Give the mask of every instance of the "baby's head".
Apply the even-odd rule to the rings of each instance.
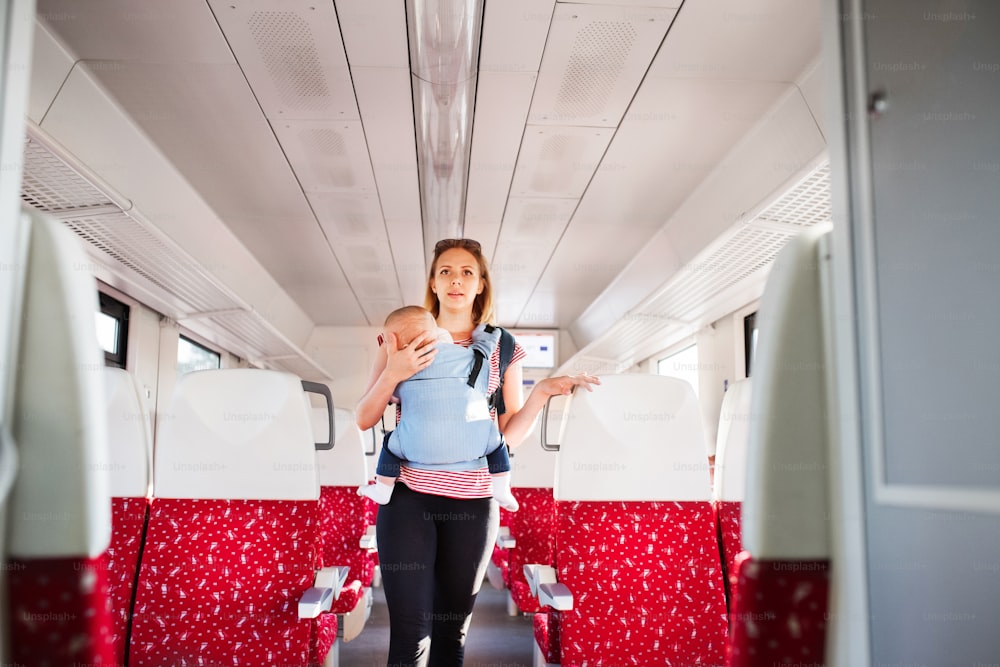
[[[437,341],[451,343],[452,340],[448,332],[438,327],[431,313],[424,308],[417,306],[405,306],[390,313],[385,320],[384,326],[386,337],[390,333],[396,333],[398,348],[401,349],[420,336],[428,332],[434,333]]]

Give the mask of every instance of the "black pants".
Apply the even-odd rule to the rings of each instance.
[[[379,508],[376,530],[381,573],[390,619],[389,667],[459,667],[463,664],[465,640],[473,607],[498,532],[499,510],[491,498],[463,500],[418,493],[399,482],[395,488],[390,503]]]

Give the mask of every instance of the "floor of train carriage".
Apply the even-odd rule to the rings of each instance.
[[[533,637],[531,616],[509,617],[506,612],[506,591],[499,591],[484,581],[477,599],[467,641],[464,667],[532,667]],[[371,616],[363,631],[352,642],[341,643],[339,656],[341,667],[385,667],[389,640],[389,623],[383,588],[374,588],[374,602]]]

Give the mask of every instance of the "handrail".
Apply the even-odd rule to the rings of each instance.
[[[303,380],[301,382],[304,392],[319,394],[324,397],[327,405],[328,424],[329,426],[327,442],[319,442],[315,443],[316,450],[321,451],[330,450],[334,447],[335,439],[335,417],[334,408],[331,391],[327,385],[320,383]]]

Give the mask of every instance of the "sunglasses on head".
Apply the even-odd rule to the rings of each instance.
[[[477,253],[481,253],[481,246],[479,242],[471,239],[463,239],[443,239],[437,242],[434,248],[435,255],[453,248],[463,248]]]

